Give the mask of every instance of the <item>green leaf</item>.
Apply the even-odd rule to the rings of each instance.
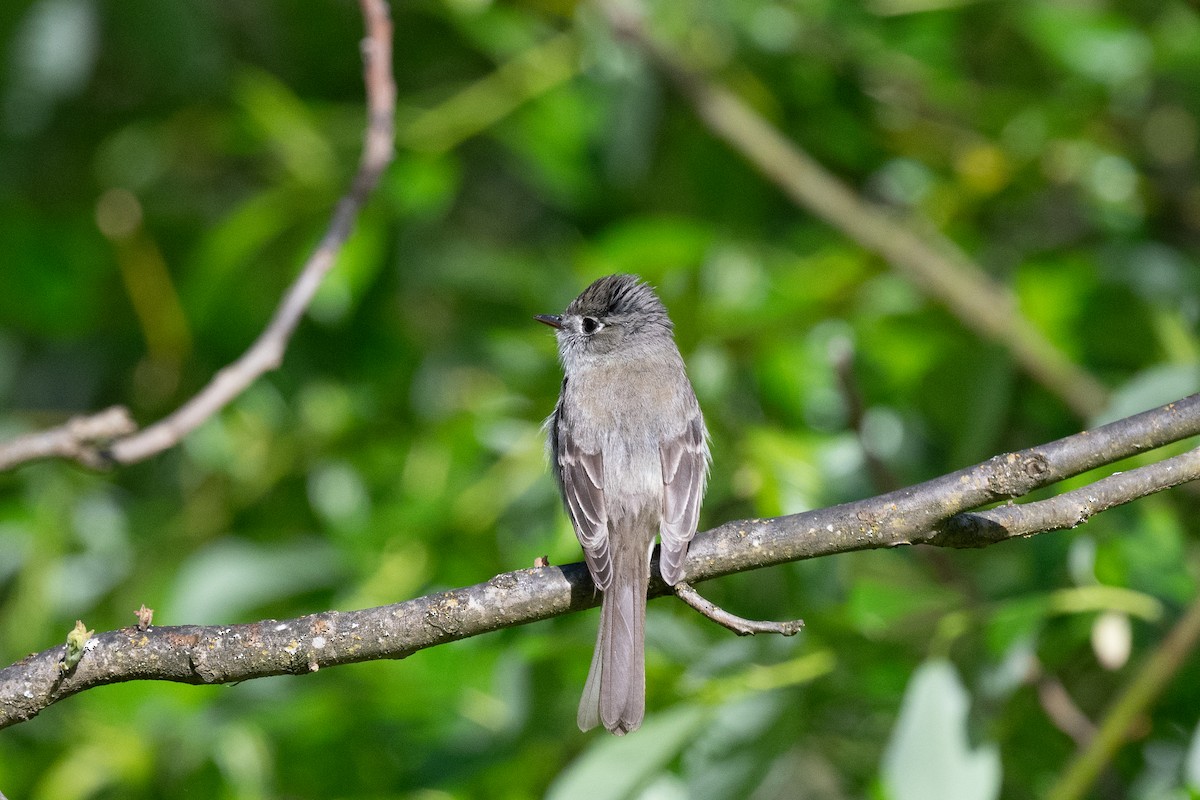
[[[337,554],[327,542],[313,539],[304,539],[276,545],[263,545],[229,537],[201,550],[184,563],[177,580],[174,593],[160,617],[171,624],[213,624],[239,621],[264,604],[335,584],[343,571],[337,566]]]
[[[1187,787],[1194,793],[1200,792],[1200,724],[1199,722],[1193,732],[1191,741],[1188,748],[1184,763],[1184,780]]]
[[[574,800],[581,797],[590,800],[618,800],[629,797],[641,786],[647,783],[686,748],[709,717],[709,709],[691,706],[649,716],[640,729],[624,737],[612,737],[602,731],[590,734],[600,738],[551,783],[546,800]]]
[[[967,717],[970,700],[952,665],[944,661],[930,661],[922,665],[912,676],[903,700],[900,715],[889,741],[882,767],[884,783],[890,800],[990,800],[999,796],[1001,781],[1001,766],[997,747],[993,743],[972,749],[967,734]]]
[[[1118,420],[1165,404],[1196,392],[1200,389],[1200,366],[1193,364],[1171,364],[1153,366],[1139,372],[1112,393],[1107,407],[1099,416],[1089,422],[1090,428]]]

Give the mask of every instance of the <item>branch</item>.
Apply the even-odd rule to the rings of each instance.
[[[59,700],[95,686],[137,679],[160,679],[194,684],[227,682],[280,674],[299,674],[334,665],[386,658],[403,658],[423,648],[595,606],[599,598],[583,563],[560,568],[540,567],[501,574],[483,584],[437,593],[386,607],[343,613],[330,611],[289,620],[228,626],[132,627],[97,635],[70,676],[60,673],[63,645],[38,653],[0,671],[0,728],[28,719]],[[1160,408],[1033,448],[996,457],[966,469],[879,497],[779,518],[736,521],[697,535],[686,562],[686,578],[691,584],[736,572],[849,551],[921,543],[955,547],[982,547],[1000,540],[988,526],[973,540],[970,526],[954,522],[955,516],[1001,499],[1015,497],[1114,461],[1200,434],[1200,397],[1199,393]],[[1197,466],[1190,461],[1189,471],[1177,465],[1159,471],[1159,489],[1196,476]],[[1122,490],[1105,478],[1088,489],[1097,496],[1094,511],[1115,505],[1105,493]],[[1133,483],[1140,488],[1117,497],[1124,503],[1145,493],[1144,467],[1116,476],[1140,475]],[[672,592],[657,578],[649,586],[652,598]],[[1015,535],[1032,535],[1024,526]]]
[[[984,539],[995,541],[1076,527],[1082,524],[1095,514],[1159,491],[1200,478],[1200,447],[1180,455],[1126,472],[1116,473],[1086,486],[1049,499],[1020,505],[1010,504],[982,511],[959,514],[947,521],[928,543],[952,547],[972,547]]]
[[[127,409],[121,406],[115,406],[90,416],[78,416],[57,427],[20,436],[0,446],[0,471],[5,471],[26,462],[55,457],[75,460],[88,467],[97,468],[104,466],[105,460],[98,454],[104,445],[119,437],[130,434],[136,430],[136,426]]]
[[[61,428],[39,434],[31,434],[0,445],[0,469],[6,469],[39,458],[58,456],[73,459],[86,466],[136,463],[172,447],[247,389],[259,376],[280,366],[291,336],[351,232],[358,215],[393,156],[394,120],[396,91],[392,71],[392,26],[386,0],[359,0],[368,33],[362,43],[368,118],[360,164],[349,190],[339,201],[324,235],[285,294],[267,328],[241,357],[223,369],[198,393],[172,413],[141,431],[124,430],[116,437],[87,438],[63,433]],[[31,447],[28,442],[48,438],[57,442],[58,447]]]
[[[782,622],[751,620],[735,615],[703,597],[687,581],[681,581],[674,586],[674,593],[679,599],[702,615],[740,636],[752,635],[760,633],[774,633],[786,636],[793,636],[805,627],[803,620],[790,620]]]
[[[1046,674],[1041,664],[1035,657],[1031,657],[1032,662],[1026,681],[1035,687],[1042,709],[1057,728],[1072,739],[1080,750],[1087,747],[1094,737],[1096,732],[1095,726],[1073,700],[1060,680],[1055,676]]]
[[[979,464],[914,486],[868,499],[780,518],[726,523],[694,542],[689,554],[687,579],[697,581],[761,566],[762,556],[772,564],[850,551],[922,543],[953,547],[981,547],[1001,539],[991,531],[977,540],[945,533],[960,524],[951,521],[954,516],[1002,500],[1014,498],[1100,466],[1200,434],[1200,393],[1159,408],[1033,448],[997,456]],[[713,566],[698,574],[711,558]],[[742,546],[743,540],[749,540],[750,548]]]
[[[692,106],[699,119],[799,206],[815,214],[868,250],[879,254],[920,289],[944,305],[970,330],[1005,347],[1026,372],[1083,418],[1094,417],[1105,407],[1107,391],[1097,379],[1069,359],[1020,313],[1014,294],[993,279],[944,235],[919,222],[901,220],[895,214],[860,198],[847,186],[730,91],[689,66],[649,34],[638,17],[611,0],[598,3],[613,29],[644,53]]]
[[[583,564],[573,564],[562,568],[538,567],[498,575],[486,583],[438,593],[388,606],[349,612],[328,611],[283,621],[270,620],[240,625],[210,626],[128,627],[91,637],[86,653],[68,677],[60,670],[65,644],[32,655],[0,671],[0,729],[31,718],[51,704],[92,687],[131,680],[152,679],[199,685],[235,682],[258,677],[315,672],[324,667],[381,659],[400,659],[431,646],[595,606],[599,597]]]

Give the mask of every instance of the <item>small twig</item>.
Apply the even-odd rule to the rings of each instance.
[[[324,235],[285,294],[268,326],[242,356],[218,372],[203,389],[166,417],[135,433],[132,429],[112,440],[102,457],[95,448],[84,446],[73,450],[63,444],[57,452],[39,453],[23,458],[1,458],[15,443],[0,446],[0,468],[10,468],[28,460],[55,455],[71,458],[88,465],[109,461],[121,464],[134,463],[153,456],[173,446],[245,391],[257,378],[280,365],[291,336],[351,232],[358,215],[393,156],[396,91],[392,71],[392,25],[386,0],[359,0],[367,31],[362,47],[368,115],[360,164],[349,191],[340,199]]]
[[[110,463],[103,450],[104,444],[135,431],[137,426],[124,406],[115,406],[92,415],[75,417],[60,426],[20,436],[0,445],[0,472],[21,464],[48,458],[64,458],[74,460],[88,467],[99,468]]]
[[[134,612],[137,619],[137,630],[144,631],[151,627],[153,619],[154,609],[148,607],[143,603],[138,610]]]
[[[1031,662],[1027,680],[1036,689],[1041,706],[1053,724],[1072,739],[1080,750],[1086,748],[1095,736],[1096,726],[1083,712],[1073,700],[1063,684],[1055,676],[1045,673],[1040,662],[1034,657]]]
[[[947,307],[967,329],[1004,346],[1024,370],[1082,417],[1093,417],[1105,407],[1107,391],[1098,380],[1068,357],[1019,312],[1015,294],[994,280],[947,237],[928,226],[900,219],[897,215],[865,201],[731,91],[686,64],[647,32],[640,18],[623,4],[609,0],[598,3],[613,30],[636,45],[692,106],[700,120],[788,196],[798,206],[812,212],[868,250],[879,254],[921,290]]]
[[[791,620],[783,622],[751,620],[740,617],[725,610],[703,597],[688,582],[680,581],[674,585],[674,592],[679,599],[705,617],[741,636],[769,633],[792,636],[804,628],[803,620]]]

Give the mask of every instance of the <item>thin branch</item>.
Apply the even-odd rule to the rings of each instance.
[[[917,485],[872,498],[784,517],[727,523],[696,539],[690,549],[687,578],[694,582],[761,566],[849,551],[923,543],[954,547],[977,547],[990,545],[994,530],[977,540],[955,537],[942,531],[943,524],[954,516],[1002,500],[1018,497],[1097,467],[1200,434],[1200,393],[1149,411],[1037,447],[993,457],[985,462]]]
[[[131,433],[136,430],[136,426],[128,410],[121,406],[115,406],[92,415],[75,417],[60,426],[20,436],[5,443],[0,448],[0,471],[5,471],[21,464],[48,458],[64,458],[78,461],[86,466],[97,468],[103,466],[104,461],[99,455],[99,451],[103,446],[117,438]]]
[[[392,25],[386,0],[360,0],[367,34],[362,44],[368,115],[360,164],[349,191],[339,201],[325,234],[282,299],[266,329],[242,356],[222,370],[198,393],[166,417],[140,431],[120,436],[104,447],[93,441],[76,441],[73,449],[21,458],[20,439],[0,446],[0,468],[9,468],[34,458],[57,454],[90,466],[108,463],[129,464],[147,459],[173,446],[236,398],[263,374],[279,366],[294,331],[351,232],[358,215],[393,156],[396,91],[392,71]]]
[[[984,539],[998,541],[1050,531],[1072,528],[1082,524],[1095,514],[1159,491],[1200,478],[1200,447],[1180,455],[1124,472],[1119,472],[1088,485],[1045,500],[1018,505],[1009,504],[982,511],[963,513],[949,519],[928,543],[952,547],[972,547]]]
[[[598,4],[614,30],[642,51],[673,84],[707,126],[798,205],[820,217],[865,248],[880,255],[919,288],[946,306],[966,327],[1008,349],[1024,370],[1084,419],[1095,416],[1105,407],[1107,391],[1101,383],[1083,368],[1075,364],[1021,314],[1012,291],[992,279],[948,238],[916,220],[902,220],[894,213],[864,200],[732,92],[687,65],[647,32],[638,16],[619,3],[603,0]]]
[[[1026,681],[1035,687],[1041,706],[1053,724],[1072,739],[1080,750],[1086,748],[1095,736],[1096,727],[1072,699],[1066,688],[1056,677],[1045,672],[1040,662],[1033,656]]]
[[[688,582],[680,581],[673,587],[675,595],[682,601],[702,615],[740,636],[753,635],[760,633],[771,633],[786,636],[794,635],[804,628],[804,620],[770,621],[750,620],[733,614],[700,595]]]
[[[502,574],[487,582],[365,611],[320,613],[286,621],[212,627],[135,627],[99,634],[73,672],[63,677],[58,667],[64,646],[37,653],[0,671],[0,728],[28,719],[59,700],[94,686],[136,679],[158,679],[198,684],[227,682],[280,674],[298,674],[329,666],[383,658],[403,658],[423,648],[595,606],[599,598],[583,563],[560,567],[539,567]],[[922,542],[954,547],[986,546],[998,540],[986,529],[978,540],[943,534],[940,525],[957,514],[1009,497],[1014,497],[1105,464],[1200,434],[1200,393],[1153,410],[1035,448],[995,457],[975,466],[879,497],[784,517],[730,522],[695,537],[686,564],[687,581],[694,583],[741,571],[856,550],[891,547]],[[672,589],[656,578],[649,587],[652,598],[671,593]],[[1126,501],[1141,495],[1126,492]],[[1095,508],[1112,506],[1103,500]]]
[[[392,27],[387,4],[382,0],[361,0],[361,8],[366,23],[367,35],[362,44],[368,111],[368,120],[359,167],[349,191],[339,202],[324,236],[285,295],[266,329],[241,357],[217,373],[208,385],[173,413],[137,434],[114,442],[109,451],[114,462],[125,464],[141,461],[173,446],[248,388],[258,377],[280,365],[290,337],[348,237],[358,214],[393,155],[395,88],[392,72]]]

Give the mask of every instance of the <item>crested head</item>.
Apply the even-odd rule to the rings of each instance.
[[[587,287],[567,308],[567,315],[591,316],[608,320],[641,317],[656,317],[655,322],[661,322],[670,327],[670,321],[665,308],[651,287],[635,275],[616,274],[600,278]]]
[[[670,350],[676,353],[672,337],[672,324],[665,308],[651,287],[634,275],[616,274],[597,279],[569,304],[565,312],[559,318],[539,318],[556,327],[560,354],[564,361],[574,363],[596,356],[625,353],[632,357],[642,357],[647,346],[665,340],[670,344]]]

